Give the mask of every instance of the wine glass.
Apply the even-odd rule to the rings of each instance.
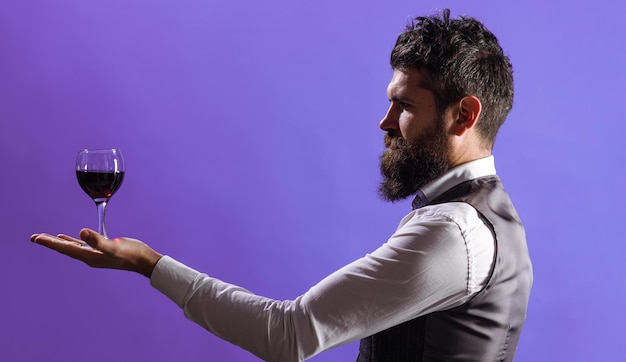
[[[98,232],[106,238],[105,219],[105,213],[107,204],[109,200],[120,187],[124,177],[124,163],[122,154],[120,149],[84,149],[79,151],[76,160],[76,175],[80,186],[96,203],[98,215]]]

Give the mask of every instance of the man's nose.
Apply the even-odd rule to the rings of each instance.
[[[398,128],[398,115],[396,111],[394,109],[393,104],[390,104],[389,108],[386,113],[382,120],[380,122],[379,126],[381,130],[386,131],[397,130]]]

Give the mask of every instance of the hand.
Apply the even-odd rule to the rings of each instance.
[[[155,265],[162,256],[144,243],[136,239],[126,238],[107,239],[93,230],[83,228],[80,232],[80,240],[60,233],[57,237],[44,233],[31,235],[30,241],[44,246],[83,262],[92,267],[134,271],[150,278]]]

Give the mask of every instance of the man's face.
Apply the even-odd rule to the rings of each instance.
[[[420,72],[416,70],[394,70],[392,79],[387,89],[387,93],[391,103],[389,108],[379,127],[388,133],[384,136],[386,149],[382,155],[380,167],[383,180],[379,188],[380,195],[386,200],[395,201],[403,199],[416,193],[418,189],[446,172],[450,168],[449,155],[449,144],[446,128],[446,122],[437,110],[433,93],[422,86]]]

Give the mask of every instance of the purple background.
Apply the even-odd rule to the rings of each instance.
[[[334,1],[120,1],[3,1],[0,6],[0,153],[2,168],[0,214],[3,235],[0,312],[0,361],[256,361],[251,354],[218,339],[184,318],[180,310],[139,275],[94,269],[27,242],[31,232],[76,233],[83,227],[96,227],[96,208],[77,185],[73,169],[78,148],[120,147],[124,153],[128,170],[123,185],[108,207],[108,231],[113,236],[133,236],[195,268],[275,299],[293,299],[332,271],[381,245],[409,208],[409,201],[388,205],[377,198],[378,157],[383,147],[378,123],[387,108],[385,89],[391,75],[387,56],[407,19],[451,6],[453,15],[466,14],[480,18],[498,37],[515,66],[516,96],[514,109],[496,141],[496,165],[526,225],[536,275],[528,319],[518,350],[518,361],[614,361],[622,358],[626,294],[623,232],[617,231],[624,218],[624,126],[626,5],[622,1],[564,2],[528,1],[521,5],[498,1],[396,1],[392,2]],[[347,361],[356,359],[356,343],[315,356],[314,361]]]

